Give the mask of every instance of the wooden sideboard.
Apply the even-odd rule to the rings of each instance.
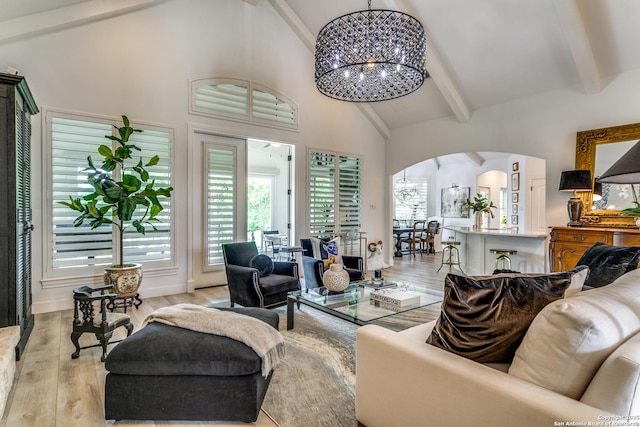
[[[640,246],[640,230],[631,228],[603,228],[581,227],[552,227],[550,235],[549,255],[551,271],[555,272],[568,270],[574,268],[583,253],[589,248],[598,242],[619,246]]]

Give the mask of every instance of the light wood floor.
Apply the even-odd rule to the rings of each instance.
[[[35,326],[22,357],[17,364],[16,376],[0,426],[15,427],[33,427],[104,426],[104,385],[106,374],[103,364],[100,360],[101,350],[97,347],[82,350],[78,359],[70,359],[74,349],[70,339],[73,310],[55,312],[36,315]],[[383,276],[388,279],[423,284],[434,289],[442,290],[447,269],[443,268],[440,273],[436,273],[441,259],[439,253],[435,255],[417,255],[415,259],[406,255],[401,259],[395,257],[395,265],[383,271]],[[223,286],[198,290],[193,293],[151,298],[143,298],[143,303],[138,310],[129,310],[137,331],[146,316],[157,308],[180,303],[206,304],[211,303],[226,304],[229,300],[227,288]],[[138,423],[121,421],[114,424],[118,426],[166,426],[192,426],[221,425],[214,423],[155,423],[151,421]],[[263,412],[255,425],[261,427],[278,426]],[[94,335],[84,334],[81,338],[80,345],[91,345],[96,341]],[[119,328],[116,339],[125,337],[124,328]]]

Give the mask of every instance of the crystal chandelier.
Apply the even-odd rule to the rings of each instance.
[[[329,97],[345,101],[364,102],[381,101],[400,97],[417,90],[428,76],[425,66],[426,39],[423,27],[418,20],[411,16],[401,12],[371,8],[371,0],[368,0],[368,10],[350,13],[335,19],[327,24],[318,34],[315,55],[315,80],[318,90]]]
[[[410,201],[417,196],[417,185],[410,180],[406,178],[406,172],[407,171],[403,170],[403,178],[397,180],[394,186],[394,192],[395,196],[402,205]]]

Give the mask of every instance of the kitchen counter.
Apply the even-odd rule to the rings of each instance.
[[[510,255],[512,270],[529,273],[540,273],[549,271],[547,259],[546,241],[548,234],[540,232],[522,233],[509,229],[483,229],[475,230],[471,227],[459,226],[447,226],[443,227],[454,240],[462,242],[459,248],[462,267],[466,274],[473,275],[491,274],[495,268],[496,255],[490,253],[490,249],[511,249],[519,251],[516,255]],[[443,248],[446,244],[447,237],[443,236],[442,242]]]

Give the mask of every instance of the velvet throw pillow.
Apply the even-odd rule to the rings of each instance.
[[[580,289],[588,272],[587,268],[582,266],[570,271],[547,274],[502,274],[487,276],[465,276],[449,273],[445,279],[445,289],[441,312],[432,332],[425,342],[481,363],[495,363],[511,362],[513,356],[533,319],[550,302],[563,298],[567,289]]]
[[[272,259],[268,256],[264,254],[258,254],[251,258],[249,265],[251,267],[257,269],[261,277],[265,277],[270,275],[273,272],[274,266]]]
[[[599,287],[607,285],[613,282],[619,277],[637,268],[640,257],[640,247],[633,247],[613,246],[598,242],[587,250],[582,256],[576,265],[586,265],[590,272],[586,281],[585,285],[589,287]]]

